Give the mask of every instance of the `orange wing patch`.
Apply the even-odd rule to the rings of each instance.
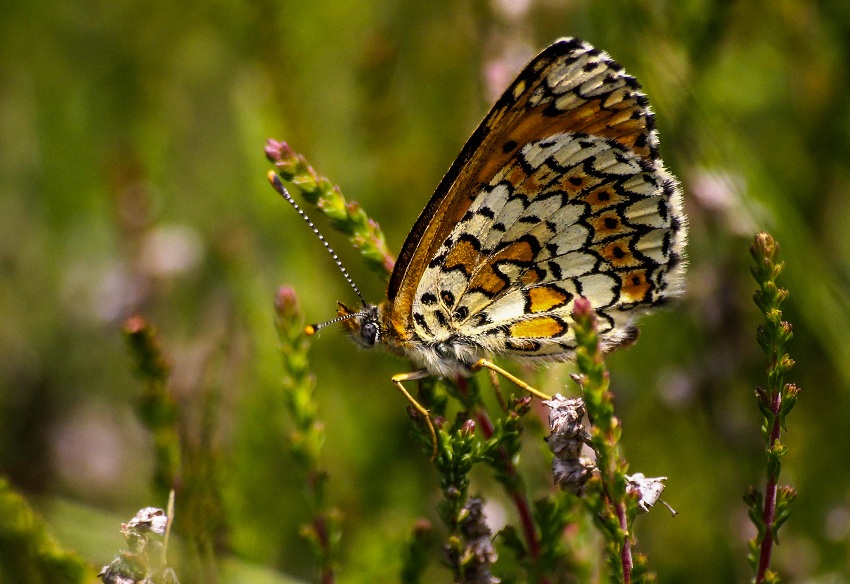
[[[594,248],[601,256],[615,268],[619,269],[639,266],[642,262],[635,257],[630,248],[630,238],[625,237]]]
[[[465,238],[458,241],[456,245],[452,247],[445,259],[444,266],[448,270],[460,267],[467,276],[471,275],[473,269],[477,262],[480,249],[480,244],[471,238]]]
[[[612,188],[610,184],[607,183],[599,186],[579,199],[590,205],[593,212],[594,212],[616,205],[627,200],[625,197],[615,192]]]
[[[621,275],[622,284],[620,293],[621,299],[626,302],[643,302],[647,297],[652,287],[648,280],[646,270],[641,268]]]
[[[567,325],[559,319],[551,316],[533,318],[522,321],[512,325],[509,329],[511,338],[551,338],[563,335],[568,329]]]
[[[555,286],[539,286],[529,289],[527,298],[526,307],[528,312],[535,313],[545,312],[566,305],[573,296]]]
[[[509,283],[499,268],[499,263],[512,263],[522,265],[528,265],[535,259],[536,251],[528,239],[521,239],[511,243],[479,265],[475,275],[469,285],[469,290],[479,290],[492,297],[502,291]]]
[[[634,231],[634,229],[624,224],[616,210],[610,210],[590,219],[589,223],[594,230],[594,241],[602,241],[616,235],[620,236]]]

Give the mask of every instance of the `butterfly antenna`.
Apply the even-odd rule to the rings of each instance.
[[[321,329],[333,324],[347,320],[354,317],[361,316],[363,312],[357,312],[344,315],[325,322],[308,325],[306,326],[304,331],[308,336],[312,336]]]
[[[333,249],[308,216],[295,201],[283,185],[278,175],[273,171],[269,171],[268,176],[268,180],[276,191],[293,207],[314,233],[329,253],[347,281],[357,295],[361,302],[361,306],[366,306],[365,299]],[[316,330],[330,324],[344,320],[351,316],[344,316],[319,325],[313,325],[309,328]]]

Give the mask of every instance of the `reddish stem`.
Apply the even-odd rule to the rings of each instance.
[[[631,550],[631,545],[625,509],[623,503],[617,503],[613,505],[622,530],[626,534],[621,552],[621,561],[623,573],[623,584],[630,584],[631,580],[631,574],[633,567],[633,560]]]
[[[762,519],[765,527],[765,531],[761,546],[756,583],[762,582],[770,565],[773,545],[773,525],[775,518],[777,494],[777,476],[769,475],[765,491],[765,498]],[[770,448],[779,440],[781,431],[779,416],[781,404],[781,391],[774,390],[771,401],[771,408],[774,415],[774,421],[768,447]]]

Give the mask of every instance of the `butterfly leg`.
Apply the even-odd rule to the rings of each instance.
[[[406,390],[402,384],[403,382],[421,379],[429,375],[426,370],[422,370],[412,372],[397,374],[392,377],[392,382],[407,400],[414,408],[418,412],[424,417],[431,437],[432,445],[432,453],[429,461],[434,461],[437,453],[437,435],[430,415],[427,409],[423,406]]]
[[[524,390],[544,400],[549,400],[552,398],[541,392],[510,373],[491,362],[485,359],[481,359],[472,366],[473,371],[478,371],[484,368],[486,368],[503,376]]]

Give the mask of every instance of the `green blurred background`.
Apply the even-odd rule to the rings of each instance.
[[[741,498],[748,484],[763,485],[762,439],[753,391],[765,378],[748,266],[752,233],[767,228],[778,238],[788,265],[781,282],[792,291],[785,315],[796,326],[791,352],[798,364],[789,377],[804,389],[790,422],[783,478],[801,492],[774,558],[786,582],[850,582],[850,301],[850,3],[839,0],[620,2],[549,0],[326,2],[61,2],[47,0],[0,5],[0,468],[59,531],[62,542],[102,566],[122,544],[117,526],[151,501],[152,441],[133,413],[142,384],[132,376],[120,332],[125,317],[138,311],[157,325],[173,367],[173,389],[181,403],[185,435],[211,444],[223,498],[219,554],[309,580],[313,566],[297,527],[307,519],[302,487],[281,441],[286,432],[273,313],[274,292],[281,283],[295,286],[309,321],[333,317],[336,300],[356,302],[353,294],[301,220],[267,185],[266,138],[286,140],[379,221],[394,252],[466,138],[513,75],[533,54],[560,36],[580,36],[610,53],[641,81],[657,114],[665,162],[683,181],[690,224],[688,291],[683,303],[644,320],[638,344],[609,358],[626,456],[634,471],[669,477],[666,500],[681,512],[676,519],[660,508],[638,520],[639,545],[662,582],[744,582],[750,579],[745,546],[752,533]],[[328,497],[344,513],[341,582],[394,581],[405,539],[416,517],[435,518],[436,476],[410,439],[405,405],[387,380],[407,366],[392,356],[360,352],[330,328],[312,345],[320,414],[326,426],[325,463],[331,474]],[[368,298],[382,299],[385,284],[367,271],[357,254],[313,212]],[[485,472],[475,489],[514,522],[511,509]],[[576,392],[561,365],[542,376],[543,390]],[[550,490],[545,461],[526,470],[533,497]],[[531,425],[528,449],[540,451],[542,430]],[[69,519],[77,512],[101,513],[102,523]],[[435,578],[449,581],[449,572],[435,568]]]

